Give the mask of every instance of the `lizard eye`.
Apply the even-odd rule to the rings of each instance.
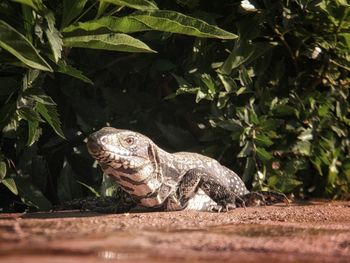
[[[134,138],[132,137],[127,137],[125,140],[125,142],[129,145],[135,144],[134,143]]]

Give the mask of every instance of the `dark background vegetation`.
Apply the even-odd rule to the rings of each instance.
[[[20,211],[27,208],[45,210],[58,203],[87,195],[111,193],[111,189],[87,152],[85,144],[87,135],[105,126],[110,126],[138,131],[150,137],[160,146],[169,151],[194,151],[213,157],[239,174],[250,189],[262,190],[273,189],[302,198],[316,197],[337,198],[349,198],[350,180],[350,120],[349,79],[350,62],[349,3],[345,0],[294,0],[284,1],[262,0],[250,1],[253,6],[249,9],[239,1],[203,1],[197,0],[155,1],[160,10],[172,10],[201,20],[237,35],[236,39],[221,37],[210,38],[182,32],[176,32],[163,28],[134,32],[131,36],[144,42],[158,53],[123,52],[106,50],[102,47],[92,48],[79,48],[68,43],[65,27],[72,24],[109,16],[126,17],[136,10],[125,1],[77,1],[72,17],[68,19],[69,1],[48,0],[44,1],[18,1],[1,1],[0,6],[0,19],[27,38],[51,68],[39,68],[23,61],[18,54],[26,52],[23,48],[14,53],[6,47],[6,35],[0,30],[0,205],[2,211]]]

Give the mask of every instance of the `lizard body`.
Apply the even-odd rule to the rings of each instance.
[[[227,210],[253,202],[268,203],[264,197],[273,201],[285,201],[284,195],[270,192],[249,192],[240,177],[235,173],[215,160],[200,154],[187,152],[169,153],[157,146],[151,139],[137,132],[106,127],[89,136],[87,144],[88,150],[92,157],[97,160],[104,172],[115,180],[122,190],[129,194],[136,204],[142,207],[162,211],[171,211],[189,209],[207,211],[218,211]]]

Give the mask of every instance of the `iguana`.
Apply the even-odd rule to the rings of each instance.
[[[238,207],[287,201],[286,197],[282,194],[274,192],[249,192],[243,182],[238,175],[215,160],[200,154],[188,152],[169,153],[157,146],[151,139],[137,132],[109,127],[105,127],[89,136],[87,143],[88,151],[101,167],[104,173],[113,178],[123,191],[129,194],[135,205],[150,210],[162,211],[189,210],[214,211],[226,211]],[[120,208],[113,208],[112,211],[120,212],[131,208],[121,204]]]

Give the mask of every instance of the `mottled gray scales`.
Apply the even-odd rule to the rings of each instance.
[[[215,160],[199,154],[186,152],[170,153],[163,150],[147,137],[137,132],[106,127],[94,133],[89,137],[87,145],[90,153],[98,162],[105,173],[115,179],[115,181],[125,192],[129,194],[137,205],[151,210],[168,211],[188,209],[211,211],[224,211],[240,206],[272,203],[286,200],[283,194],[270,192],[250,193],[238,175]]]

